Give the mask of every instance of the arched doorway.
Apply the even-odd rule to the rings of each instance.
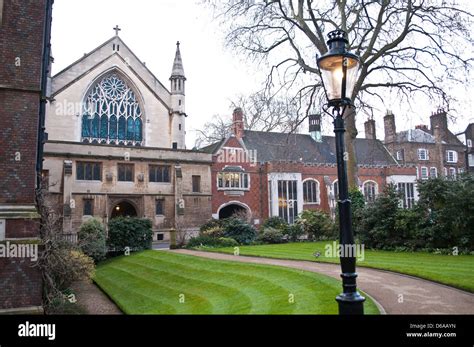
[[[241,205],[235,203],[231,203],[227,205],[220,208],[218,214],[220,219],[230,218],[231,217],[237,215],[240,217],[244,217],[249,218],[249,210],[245,207]]]
[[[120,217],[135,217],[137,216],[137,212],[135,207],[130,203],[126,201],[122,201],[114,206],[112,210],[111,218]]]

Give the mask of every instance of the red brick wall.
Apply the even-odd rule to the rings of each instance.
[[[212,212],[217,213],[219,208],[224,204],[234,201],[238,201],[249,206],[252,212],[252,217],[259,219],[261,224],[269,216],[268,205],[268,173],[284,172],[287,173],[301,173],[303,181],[309,178],[315,179],[319,182],[320,194],[320,204],[305,204],[302,208],[314,210],[318,209],[330,212],[328,197],[328,192],[325,184],[324,177],[328,176],[332,184],[337,178],[337,169],[335,165],[311,165],[300,163],[283,163],[277,162],[262,164],[254,164],[243,162],[224,162],[217,156],[215,156],[212,168]],[[226,195],[224,191],[217,189],[217,175],[226,165],[233,166],[240,166],[250,175],[250,191],[245,191],[242,196],[232,196]],[[381,192],[387,181],[387,176],[394,175],[415,175],[416,171],[414,167],[359,167],[358,174],[362,185],[367,180],[375,181],[378,185],[379,192]],[[241,143],[234,138],[230,138],[224,147],[230,147],[241,148]]]
[[[35,173],[40,94],[44,26],[45,20],[46,0],[4,0],[2,18],[0,25],[0,205],[35,205]],[[41,274],[29,259],[9,258],[0,258],[0,309],[6,309],[41,305],[42,295],[42,285]],[[21,238],[23,243],[29,243],[28,238],[37,238],[39,235],[38,220],[21,218],[6,219],[6,238]]]
[[[0,106],[1,110],[0,125],[0,203],[9,204],[33,204],[35,201],[34,193],[35,185],[35,174],[37,135],[38,118],[39,110],[39,94],[30,92],[0,89]]]

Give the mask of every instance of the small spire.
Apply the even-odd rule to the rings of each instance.
[[[184,71],[181,54],[180,51],[180,43],[181,42],[177,41],[176,46],[176,52],[172,71],[171,78],[176,77],[183,77],[185,76]]]

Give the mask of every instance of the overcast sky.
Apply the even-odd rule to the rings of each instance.
[[[212,21],[212,14],[195,0],[55,0],[53,10],[52,49],[55,60],[53,67],[53,75],[63,69],[113,36],[115,32],[111,29],[117,25],[121,27],[120,36],[124,41],[165,86],[169,86],[169,82],[176,45],[176,41],[180,41],[184,67],[188,81],[186,88],[187,134],[187,148],[193,148],[195,136],[194,129],[199,128],[215,114],[231,115],[230,100],[239,94],[245,94],[258,90],[264,77],[261,67],[251,65],[225,47],[222,31],[217,22]],[[429,113],[437,107],[426,104],[422,105],[420,114],[411,114],[394,100],[392,109],[395,114],[403,114],[397,120],[397,130],[404,130],[411,126],[422,123],[429,124]],[[460,92],[465,103],[465,115],[460,116],[451,126],[454,131],[463,131],[468,123],[474,121],[473,106],[469,91],[461,87]],[[377,124],[378,138],[383,139],[381,114],[376,118]],[[322,130],[328,134],[332,133],[331,128],[327,126]],[[364,126],[359,126],[361,134]],[[365,121],[361,118],[358,123]]]

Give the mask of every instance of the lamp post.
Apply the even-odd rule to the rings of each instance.
[[[352,230],[351,203],[349,197],[347,171],[344,153],[345,149],[344,138],[345,128],[343,116],[347,108],[353,105],[351,98],[356,81],[361,60],[355,55],[350,53],[345,49],[348,42],[345,31],[335,30],[328,34],[329,39],[327,43],[330,51],[317,59],[317,63],[328,102],[322,109],[334,119],[334,128],[336,144],[336,150],[339,196],[338,206],[340,231],[340,259],[342,274],[343,292],[335,298],[339,305],[339,314],[343,315],[352,314],[363,314],[363,303],[366,299],[358,293],[356,283],[357,279],[354,235]],[[332,112],[327,111],[332,107]]]

